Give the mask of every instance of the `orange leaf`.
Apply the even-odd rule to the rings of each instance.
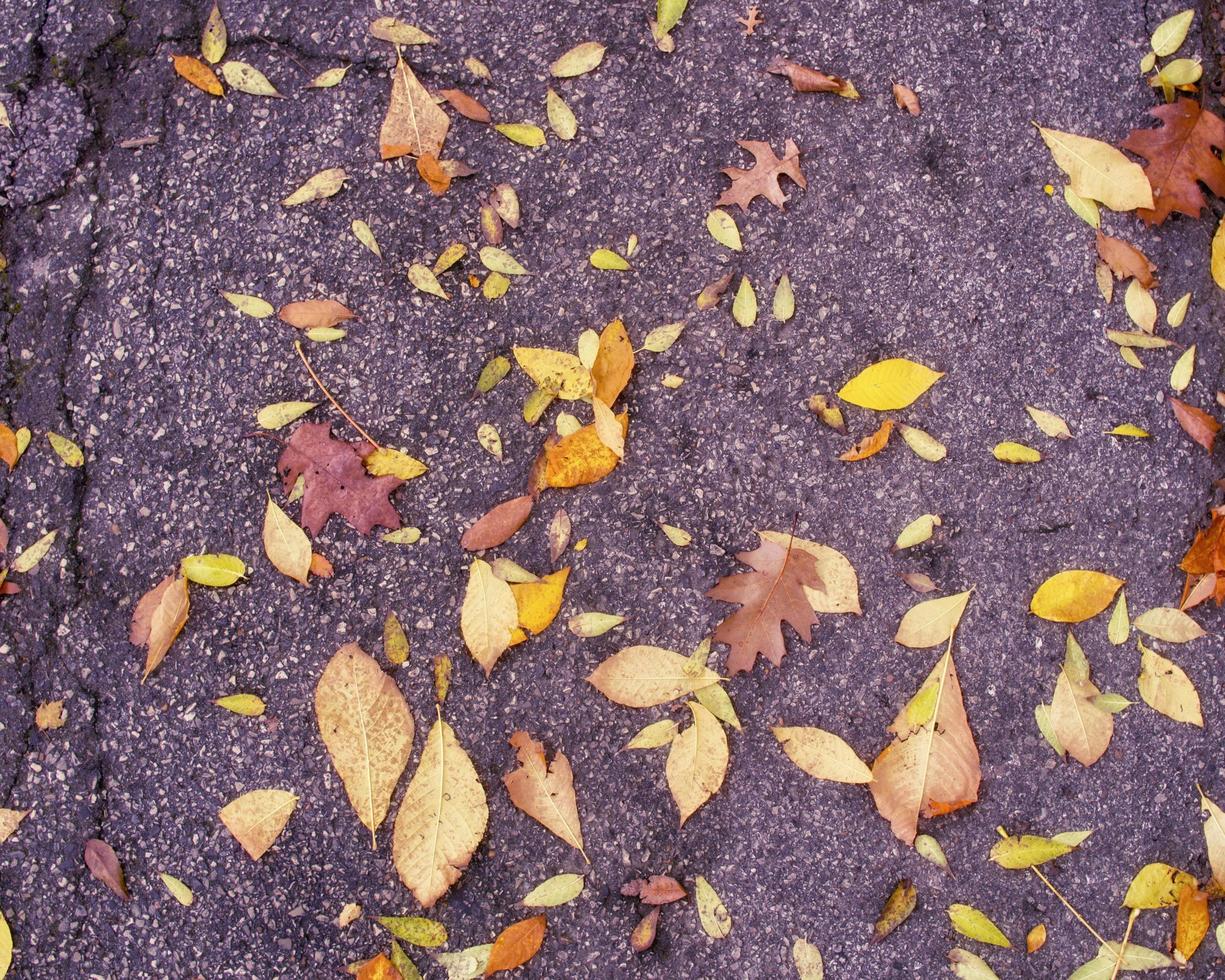
[[[439,95],[443,96],[452,107],[462,115],[471,120],[483,123],[489,123],[491,119],[490,113],[479,101],[458,89],[445,89],[437,91]]]
[[[1158,283],[1155,277],[1156,267],[1143,253],[1128,243],[1116,238],[1105,236],[1099,231],[1096,238],[1097,251],[1100,257],[1106,264],[1117,279],[1133,277],[1146,289],[1151,289]]]
[[[134,645],[145,646],[147,650],[143,681],[161,663],[175,639],[185,625],[189,610],[189,599],[187,579],[172,574],[155,586],[141,598],[134,610],[129,637]]]
[[[465,532],[460,541],[461,547],[471,552],[495,547],[505,542],[526,522],[533,508],[534,500],[531,495],[522,495],[497,505],[484,515]]]
[[[355,314],[342,304],[330,299],[315,299],[303,301],[291,302],[280,309],[278,315],[281,320],[297,328],[305,330],[309,329],[334,327],[341,322],[354,318]]]
[[[375,957],[364,962],[357,971],[356,976],[357,980],[401,980],[401,974],[386,954],[380,953]]]
[[[630,379],[635,363],[633,347],[622,321],[616,318],[605,327],[601,334],[598,349],[591,371],[595,397],[611,408]]]
[[[6,464],[10,471],[14,468],[19,457],[17,449],[16,435],[12,429],[6,425],[0,423],[0,460]]]
[[[1159,128],[1133,130],[1120,145],[1147,160],[1148,164],[1144,169],[1152,187],[1153,209],[1139,208],[1136,213],[1148,224],[1162,224],[1174,210],[1197,219],[1206,201],[1198,183],[1206,184],[1217,196],[1225,196],[1225,165],[1213,150],[1225,148],[1225,121],[1202,107],[1195,99],[1181,98],[1175,103],[1162,105],[1149,111],[1163,123]]]
[[[1220,423],[1209,414],[1176,398],[1170,398],[1170,403],[1176,419],[1185,432],[1197,443],[1202,446],[1211,454],[1215,439],[1221,427]]]
[[[594,483],[611,473],[620,461],[619,457],[601,442],[594,425],[587,425],[560,439],[547,441],[536,464],[533,478],[536,489],[547,487],[564,488]],[[624,435],[628,429],[628,413],[622,412],[617,417]]]
[[[859,441],[851,448],[840,455],[839,459],[845,461],[857,461],[865,459],[881,451],[887,444],[894,425],[893,419],[885,419],[877,431]]]
[[[183,78],[191,84],[207,94],[219,97],[223,95],[224,91],[221,83],[211,68],[203,62],[194,57],[187,55],[173,55],[172,59],[175,71]]]
[[[416,166],[419,175],[428,185],[432,193],[437,196],[441,196],[449,189],[451,182],[451,175],[445,170],[436,157],[426,152],[417,158]]]
[[[327,578],[333,577],[334,571],[333,567],[329,560],[321,554],[316,552],[312,552],[310,563],[309,572],[312,575]]]
[[[1207,892],[1185,885],[1180,894],[1178,905],[1174,946],[1174,956],[1179,963],[1186,964],[1195,953],[1208,931],[1210,923]]]
[[[515,806],[584,855],[582,831],[573,784],[573,773],[567,758],[560,750],[555,753],[552,763],[548,764],[543,744],[524,731],[515,731],[510,738],[510,744],[516,750],[519,768],[504,776],[503,781]]]
[[[526,963],[536,955],[544,939],[547,928],[547,917],[542,914],[513,924],[502,931],[495,940],[491,949],[485,972],[486,976],[502,971],[512,970]]]

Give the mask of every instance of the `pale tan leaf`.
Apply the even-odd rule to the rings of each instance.
[[[717,682],[719,676],[707,667],[696,665],[688,658],[674,652],[654,646],[641,645],[623,648],[600,664],[586,680],[610,700],[629,707],[650,707],[692,694],[701,688]]]
[[[305,585],[307,581],[311,562],[312,551],[309,539],[305,532],[268,496],[263,529],[263,542],[266,555],[275,567],[283,574]]]
[[[496,577],[488,563],[479,558],[473,560],[461,613],[460,628],[466,647],[475,660],[484,668],[487,675],[491,672],[498,659],[509,646],[518,622],[518,608],[510,585]]]
[[[772,731],[784,750],[794,763],[811,776],[820,779],[848,783],[870,783],[873,777],[871,770],[842,738],[828,731],[811,727],[774,727]]]
[[[693,714],[693,724],[676,736],[672,743],[666,765],[666,775],[669,789],[679,809],[681,827],[722,786],[728,763],[729,755],[727,739],[723,726],[711,712],[697,702],[689,702],[688,706]]]
[[[445,111],[440,108],[417,78],[403,58],[397,55],[397,63],[394,71],[389,106],[381,128],[379,138],[381,159],[386,160],[406,155],[440,157],[450,121]]]
[[[543,744],[524,731],[516,731],[509,739],[517,754],[520,767],[502,778],[514,805],[586,857],[573,782],[573,775],[568,759],[561,751],[557,751],[551,764],[547,763]]]
[[[895,636],[895,642],[911,648],[927,648],[945,643],[952,635],[961,619],[972,592],[968,590],[961,593],[923,601],[909,609],[900,623]]]
[[[298,802],[297,796],[288,791],[277,789],[259,789],[243,794],[223,807],[219,814],[221,821],[252,859],[257,860],[270,848],[289,820]]]
[[[1170,660],[1148,649],[1141,642],[1141,668],[1138,684],[1139,691],[1144,701],[1159,712],[1176,721],[1202,727],[1203,723],[1199,696],[1192,682],[1181,668]]]

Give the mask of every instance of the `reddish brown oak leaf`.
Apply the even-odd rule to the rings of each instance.
[[[370,449],[366,444],[352,444],[334,438],[328,423],[304,423],[293,432],[278,461],[277,467],[287,494],[301,474],[305,480],[302,506],[302,525],[313,535],[317,535],[332,514],[339,514],[364,536],[376,525],[392,529],[400,527],[400,518],[389,499],[389,494],[404,482],[393,476],[370,477],[361,462]]]
[[[1153,209],[1140,208],[1137,212],[1147,224],[1161,224],[1174,210],[1197,219],[1207,202],[1198,183],[1203,183],[1219,197],[1225,197],[1225,164],[1213,150],[1225,150],[1225,121],[1189,98],[1180,98],[1177,102],[1156,107],[1150,112],[1163,122],[1159,128],[1133,130],[1120,146],[1148,160],[1145,170],[1152,188],[1154,203]]]
[[[811,636],[811,627],[818,621],[804,590],[824,588],[815,558],[804,549],[793,547],[785,548],[764,539],[755,551],[738,553],[738,560],[752,567],[755,571],[726,575],[706,595],[712,599],[740,604],[741,608],[722,621],[712,637],[715,641],[729,644],[731,648],[726,667],[733,673],[751,671],[760,653],[778,667],[786,651],[781,625],[785,620],[806,642]]]
[[[806,179],[800,169],[800,151],[794,142],[788,138],[785,145],[785,152],[782,158],[776,156],[768,143],[763,141],[745,140],[737,141],[740,146],[753,155],[756,164],[749,170],[733,167],[722,168],[722,172],[732,180],[731,185],[718,200],[717,205],[738,204],[744,212],[748,211],[750,203],[758,196],[763,196],[781,210],[789,199],[780,187],[780,177],[787,176],[802,188],[806,188]]]

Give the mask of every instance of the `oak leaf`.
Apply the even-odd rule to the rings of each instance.
[[[728,204],[740,205],[742,211],[747,212],[752,201],[758,196],[763,196],[782,211],[789,198],[780,187],[780,177],[787,176],[802,188],[806,188],[807,181],[800,168],[800,150],[792,140],[788,139],[785,144],[784,156],[780,158],[776,156],[767,142],[750,140],[737,141],[740,146],[753,155],[756,164],[749,170],[733,167],[722,168],[722,172],[731,179],[731,185],[717,201],[717,206]]]
[[[142,681],[148,677],[160,664],[187,621],[190,604],[187,579],[172,573],[156,585],[141,598],[135,607],[130,627],[129,638],[134,645],[146,647],[147,653]]]
[[[440,717],[431,728],[416,771],[406,791],[395,821],[393,841],[393,858],[399,876],[424,908],[430,908],[458,881],[484,835],[488,820],[486,796],[474,766],[449,725]]]
[[[410,757],[415,726],[410,709],[394,680],[354,642],[341,647],[324,668],[315,690],[315,709],[321,735],[344,786],[350,802],[362,822],[371,832],[371,844],[375,847],[375,832],[387,815],[392,795]]]
[[[813,555],[790,540],[785,547],[762,537],[762,542],[756,550],[737,554],[738,560],[751,566],[755,571],[726,575],[706,595],[712,599],[740,604],[741,608],[722,621],[712,637],[715,641],[729,644],[731,648],[726,667],[734,673],[752,670],[759,653],[778,666],[786,651],[781,625],[785,620],[805,641],[810,639],[812,626],[818,621],[805,589],[821,590],[824,584]]]
[[[371,448],[363,444],[352,444],[333,438],[329,423],[303,423],[295,429],[278,460],[277,467],[288,494],[300,475],[305,479],[302,506],[302,524],[313,535],[317,535],[331,515],[339,514],[364,536],[376,525],[394,529],[400,528],[400,519],[388,496],[404,481],[394,476],[370,477],[364,468],[363,456]]]
[[[516,731],[510,738],[510,743],[517,753],[519,768],[504,776],[503,781],[515,806],[581,853],[586,857],[573,782],[573,773],[567,758],[560,750],[555,753],[552,763],[547,763],[543,744],[524,731]]]
[[[440,156],[450,120],[418,80],[407,63],[397,53],[397,63],[394,71],[389,106],[380,131],[380,156],[384,161],[405,155],[420,156],[428,154],[436,158]]]
[[[869,786],[880,814],[888,820],[896,837],[911,845],[916,837],[918,819],[947,813],[975,802],[981,777],[978,752],[967,720],[951,650],[943,655],[916,694],[898,714],[890,728],[895,740],[878,755],[872,766],[873,779]]]
[[[1147,224],[1161,224],[1175,211],[1197,219],[1207,202],[1198,183],[1203,183],[1219,197],[1225,197],[1225,164],[1215,151],[1225,150],[1225,121],[1190,98],[1180,98],[1177,102],[1156,107],[1150,111],[1163,124],[1158,128],[1133,130],[1120,146],[1148,160],[1145,170],[1152,188],[1154,208],[1139,208],[1137,213]]]

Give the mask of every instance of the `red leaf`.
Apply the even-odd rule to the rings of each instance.
[[[1153,189],[1154,209],[1138,209],[1139,216],[1148,224],[1161,224],[1174,210],[1197,219],[1206,202],[1198,183],[1206,184],[1218,197],[1225,197],[1225,165],[1213,150],[1225,149],[1225,121],[1199,105],[1195,99],[1181,98],[1175,103],[1162,105],[1150,111],[1163,123],[1159,128],[1133,130],[1120,146],[1148,160],[1145,172]]]
[[[95,838],[87,841],[84,850],[84,860],[91,874],[120,897],[126,900],[130,898],[126,885],[122,867],[112,847],[104,841]]]
[[[645,904],[659,906],[672,903],[687,897],[686,889],[674,878],[667,875],[652,875],[647,879],[635,879],[621,886],[621,895],[629,897],[636,897]]]
[[[1171,407],[1179,424],[1194,441],[1205,448],[1210,454],[1213,450],[1214,442],[1221,425],[1215,418],[1198,408],[1189,405],[1175,398],[1170,398]]]

